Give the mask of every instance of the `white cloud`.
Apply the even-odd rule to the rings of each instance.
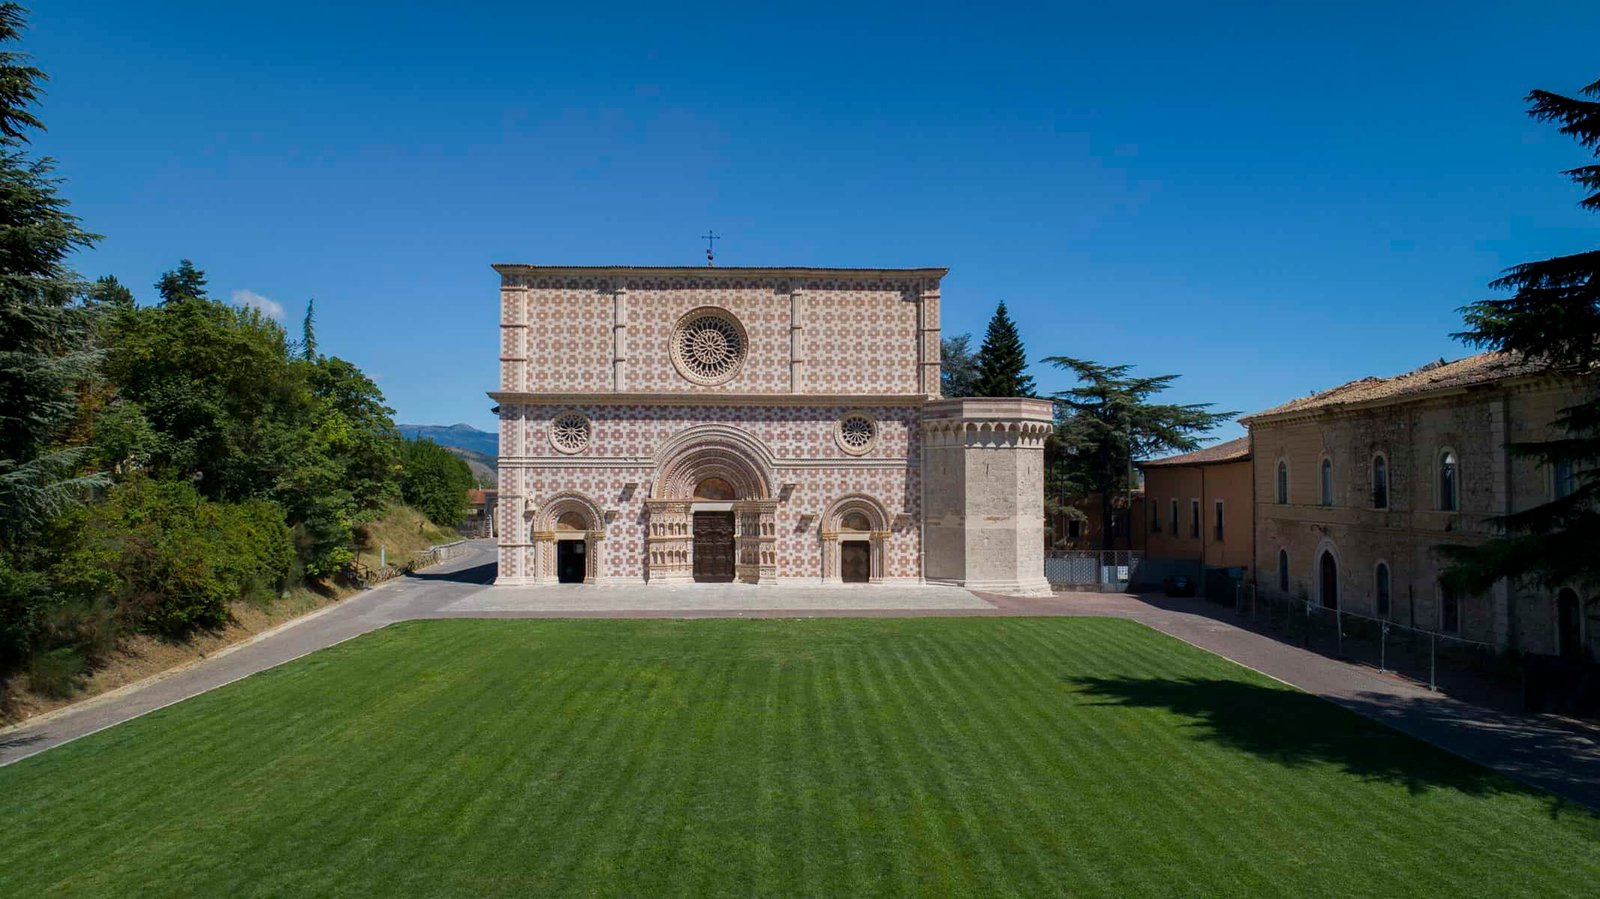
[[[268,317],[281,322],[285,312],[283,304],[250,290],[240,289],[232,292],[232,302],[239,306],[256,308]]]

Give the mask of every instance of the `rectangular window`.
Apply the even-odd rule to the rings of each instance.
[[[1169,507],[1170,514],[1169,516],[1170,532],[1176,537],[1180,535],[1178,512],[1178,499],[1171,499]]]
[[[1069,520],[1068,525],[1068,538],[1074,540],[1080,539],[1081,534],[1081,526],[1082,522],[1078,519],[1074,518]]]
[[[1222,500],[1216,500],[1214,507],[1214,532],[1216,541],[1223,541],[1225,532],[1224,523],[1224,504]]]
[[[1460,603],[1459,598],[1454,591],[1442,584],[1439,589],[1440,609],[1440,631],[1453,634],[1460,632]]]
[[[1200,501],[1197,499],[1191,499],[1190,529],[1192,538],[1199,538],[1201,535],[1201,522]]]

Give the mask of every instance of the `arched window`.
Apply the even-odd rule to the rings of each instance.
[[[1320,473],[1320,503],[1324,506],[1333,506],[1334,500],[1333,467],[1330,459],[1325,457],[1321,462]]]
[[[1440,453],[1438,473],[1439,497],[1439,509],[1445,511],[1457,511],[1459,507],[1459,482],[1458,461],[1454,451],[1446,449]]]
[[[1289,589],[1289,563],[1288,554],[1286,549],[1280,549],[1278,556],[1278,588],[1281,593],[1288,593]]]
[[[1318,591],[1321,604],[1324,608],[1338,609],[1339,586],[1338,581],[1338,566],[1337,561],[1332,552],[1324,551],[1320,557],[1318,567]]]
[[[1280,459],[1277,464],[1276,475],[1276,503],[1285,506],[1289,501],[1289,483],[1287,462]]]
[[[1386,509],[1388,505],[1388,495],[1389,491],[1387,459],[1383,454],[1378,454],[1373,457],[1372,464],[1372,500],[1374,509]]]
[[[1389,566],[1385,562],[1380,562],[1376,565],[1374,576],[1375,609],[1378,617],[1383,618],[1389,617],[1391,613],[1391,582]]]

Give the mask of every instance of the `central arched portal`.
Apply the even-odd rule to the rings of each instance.
[[[650,583],[723,582],[769,582],[776,579],[776,501],[772,498],[771,455],[759,441],[739,430],[723,426],[695,427],[666,442],[658,456],[662,457],[646,506],[648,517],[647,579]]]

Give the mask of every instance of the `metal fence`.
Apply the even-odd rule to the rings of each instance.
[[[1046,577],[1052,586],[1077,589],[1124,590],[1137,578],[1143,555],[1137,551],[1056,550],[1047,553],[1044,564]]]
[[[1513,677],[1493,644],[1385,619],[1323,606],[1311,600],[1258,594],[1255,585],[1245,583],[1236,588],[1236,611],[1258,626],[1301,643],[1305,648],[1376,666],[1380,672],[1402,674],[1427,683],[1432,691],[1453,679],[1460,683],[1499,682],[1508,686]]]

